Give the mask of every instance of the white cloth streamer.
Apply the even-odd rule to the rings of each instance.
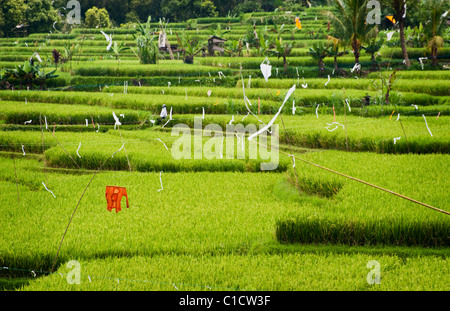
[[[44,182],[42,182],[42,183],[46,190],[52,194],[55,199],[56,197],[53,192],[49,190],[46,186]]]
[[[423,113],[422,115],[425,121],[425,124],[430,135],[433,136],[429,128],[425,117]]]
[[[81,157],[79,153],[79,150],[81,146],[81,142],[79,142],[79,146],[77,150],[77,154],[80,159]]]
[[[168,147],[166,145],[161,139],[157,138],[156,140],[160,141],[162,144],[163,142],[163,144],[167,151],[168,149]]]
[[[278,111],[269,123],[258,131],[250,135],[249,134],[248,140],[250,140],[254,137],[268,130],[273,124],[281,112],[284,105],[291,95],[295,90],[295,83],[289,90],[286,95],[284,100]]]
[[[163,190],[163,186],[161,176],[162,170],[160,173],[160,177],[159,175],[160,179],[161,189],[158,190],[158,192],[162,190]]]
[[[119,120],[119,119],[116,115],[114,111],[112,112],[113,116],[113,117],[115,121],[114,129],[116,129],[117,124],[118,125],[122,125],[120,121]]]

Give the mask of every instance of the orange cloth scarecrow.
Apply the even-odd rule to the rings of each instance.
[[[124,195],[126,199],[127,208],[129,208],[129,203],[126,188],[122,187],[112,186],[106,186],[106,190],[105,194],[107,201],[107,209],[108,211],[112,211],[112,209],[116,209],[116,213],[121,210],[121,200]]]

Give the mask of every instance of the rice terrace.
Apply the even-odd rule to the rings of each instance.
[[[450,20],[448,0],[254,0],[236,1],[212,0],[184,1],[4,0],[0,2],[0,184],[2,205],[0,209],[0,291],[449,291],[450,240]]]

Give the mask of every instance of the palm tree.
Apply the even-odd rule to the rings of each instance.
[[[398,21],[400,40],[402,51],[403,57],[405,61],[405,65],[409,68],[411,64],[408,56],[405,37],[405,32],[404,23],[407,12],[412,11],[411,5],[414,5],[414,1],[408,0],[383,0],[383,4],[392,10],[393,10],[393,16],[396,21]],[[405,8],[408,7],[408,10]]]
[[[431,54],[433,67],[437,65],[437,53],[440,48],[444,46],[444,39],[442,35],[446,28],[446,14],[448,7],[448,2],[445,0],[425,0],[425,10],[428,14],[427,18],[428,22],[425,24],[424,29],[425,35],[427,39],[427,48],[431,50]]]
[[[368,12],[367,5],[368,0],[331,0],[335,7],[334,12],[330,11],[325,12],[333,25],[334,31],[333,36],[342,40],[343,44],[346,45],[351,46],[355,59],[355,63],[359,63],[359,60],[362,43],[363,44],[376,35],[377,26],[366,24],[366,17]]]

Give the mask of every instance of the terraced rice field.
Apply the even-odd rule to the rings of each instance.
[[[295,44],[285,72],[282,61],[269,56],[273,74],[266,83],[259,67],[264,58],[244,51],[242,56],[194,57],[194,64],[185,64],[177,54],[154,65],[141,65],[132,50],[124,51],[116,61],[106,50],[106,40],[98,29],[75,29],[69,34],[33,34],[26,38],[0,38],[0,68],[13,68],[38,52],[47,73],[55,68],[50,59],[53,49],[62,49],[65,43],[84,45],[72,60],[58,66],[58,77],[48,81],[44,87],[22,85],[0,91],[0,183],[2,207],[0,211],[0,288],[4,290],[101,290],[239,290],[294,291],[303,290],[448,291],[450,231],[449,204],[450,83],[448,70],[422,70],[417,58],[428,52],[411,48],[412,68],[397,71],[398,78],[392,88],[389,104],[385,104],[382,81],[403,64],[398,47],[384,46],[381,50],[382,70],[358,76],[349,73],[355,62],[352,56],[339,57],[339,66],[350,74],[344,78],[333,72],[333,58],[325,58],[325,74],[319,74],[315,62],[307,53],[311,44],[326,38],[311,39],[307,31],[326,26],[326,20],[312,9],[306,14],[302,31],[284,35],[284,40]],[[130,208],[123,199],[121,212],[107,211],[105,186],[126,187]],[[273,125],[279,129],[260,145],[248,140],[248,129],[269,123],[280,112]],[[250,15],[248,21],[231,23],[228,41],[242,37],[253,23]],[[72,269],[66,264],[73,259],[81,263],[81,284],[70,284],[66,279]],[[367,263],[374,260],[380,263],[381,283],[369,284]],[[104,30],[136,49],[131,29]],[[199,30],[188,30],[193,37],[206,39],[213,24],[199,23]],[[369,71],[371,64],[369,55],[361,55],[362,69]],[[159,120],[162,105],[166,105],[171,119]],[[276,162],[275,170],[261,170],[262,163]],[[184,144],[180,141],[179,124],[187,128]],[[227,131],[227,126],[242,124],[243,132]],[[442,50],[440,61],[448,63],[448,47]],[[277,141],[279,145],[275,151],[263,147]],[[362,97],[371,95],[371,105],[363,105]],[[180,144],[186,150],[179,159]],[[173,32],[167,39],[177,42]],[[172,25],[174,33],[182,23]],[[296,88],[287,98],[288,89]]]

